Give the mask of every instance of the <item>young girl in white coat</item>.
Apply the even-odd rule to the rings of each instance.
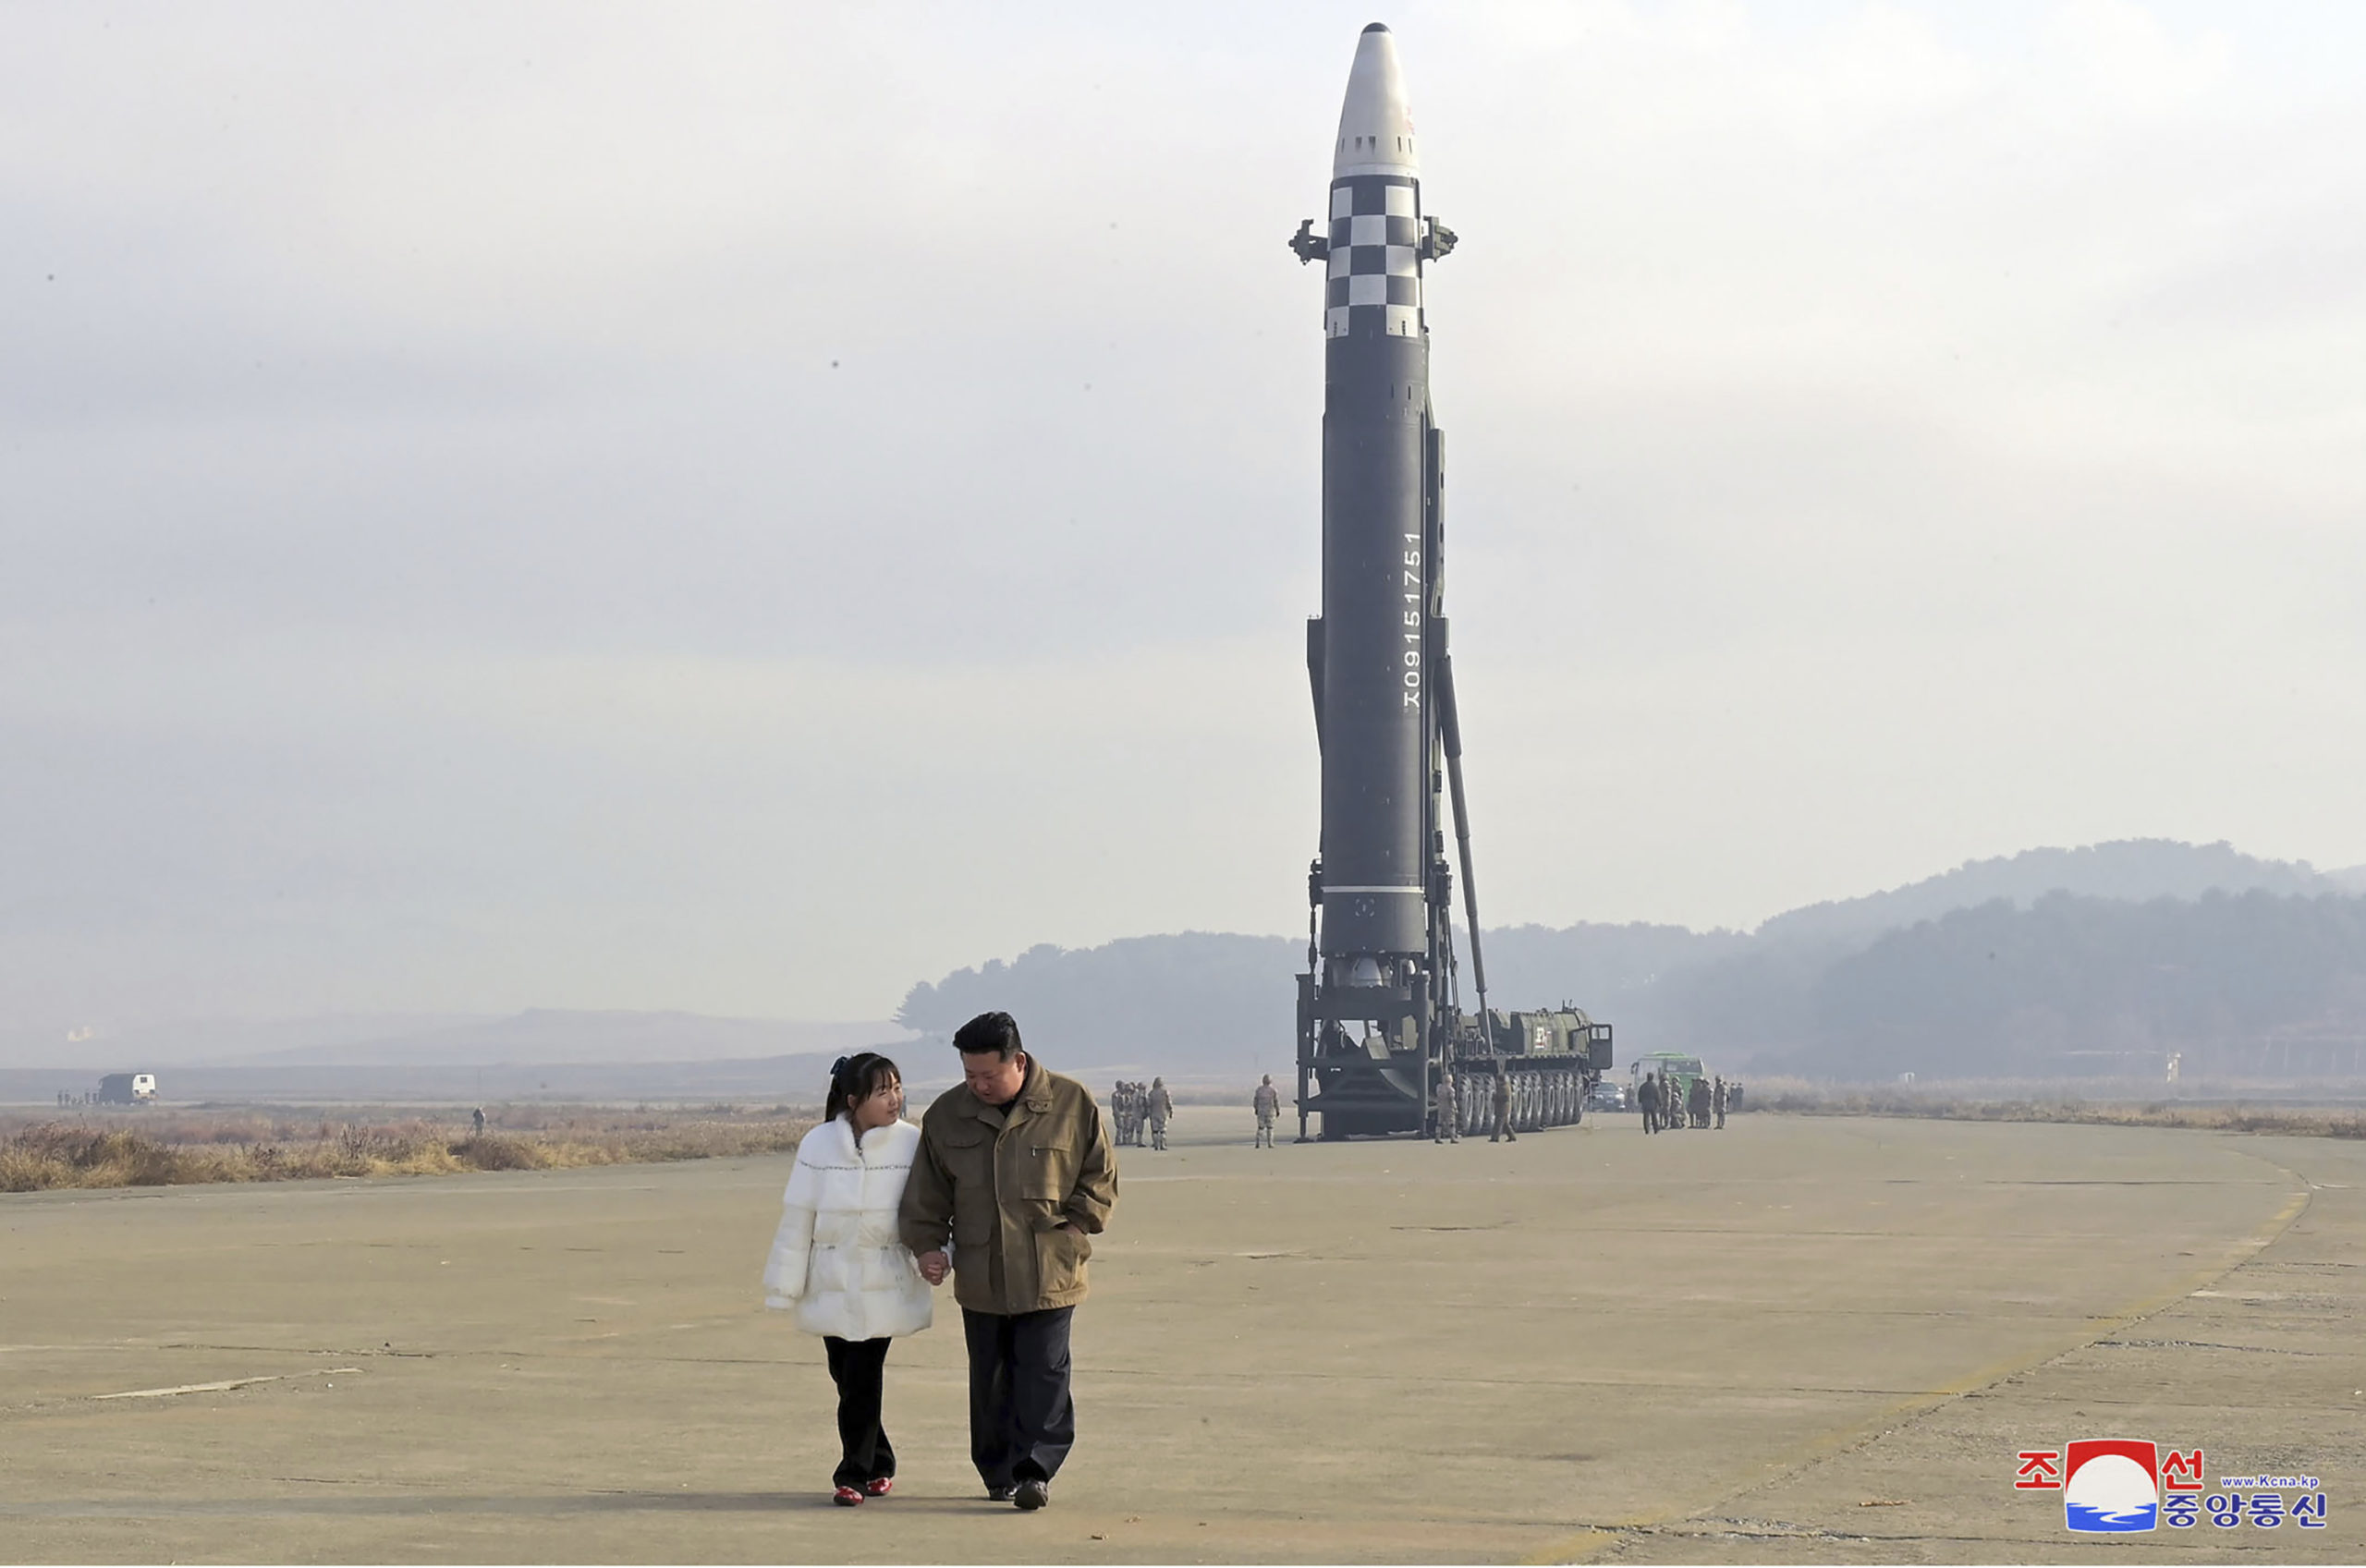
[[[848,1507],[890,1492],[896,1461],[881,1420],[884,1362],[893,1336],[926,1330],[933,1319],[931,1292],[898,1234],[897,1209],[921,1138],[920,1128],[900,1119],[904,1102],[899,1072],[892,1061],[871,1051],[835,1064],[823,1122],[802,1139],[785,1195],[785,1209],[764,1276],[768,1307],[791,1311],[796,1327],[823,1338],[830,1373],[837,1388],[842,1457],[835,1475],[835,1501]]]

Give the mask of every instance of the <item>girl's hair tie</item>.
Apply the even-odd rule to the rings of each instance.
[[[842,1055],[835,1061],[830,1070],[833,1078],[845,1071],[850,1059]]]

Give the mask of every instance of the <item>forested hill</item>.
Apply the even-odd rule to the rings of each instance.
[[[1268,1072],[1294,1056],[1295,973],[1304,966],[1305,939],[1219,933],[1186,932],[1120,940],[1093,948],[1068,951],[1043,943],[1006,963],[995,960],[912,987],[896,1020],[934,1040],[945,1040],[967,1019],[987,1010],[1006,1010],[1019,1019],[1024,1039],[1059,1069],[1138,1067],[1146,1073],[1242,1072],[1262,1062]]]
[[[1482,930],[1491,1003],[1506,1008],[1574,1003],[1617,1026],[1620,1053],[1688,1048],[1741,1067],[1854,1077],[2095,1071],[2154,1051],[2366,1030],[2366,876],[2248,857],[2229,847],[2146,839],[1981,860],[1895,890],[1787,912],[1749,933],[1649,925],[1520,926]],[[1030,1040],[1055,1064],[1202,1075],[1271,1069],[1293,1055],[1295,976],[1305,965],[1304,938],[1192,932],[1128,939],[1080,951],[1044,946],[912,987],[897,1022],[940,1040],[973,1014],[999,1007],[1017,1014]]]
[[[1658,985],[1666,977],[1749,951],[1752,939],[1745,933],[1727,930],[1696,931],[1674,925],[1582,923],[1559,929],[1532,924],[1482,929],[1482,950],[1491,1007],[1524,1008],[1569,1002],[1605,1017],[1627,994]],[[1456,941],[1465,965],[1464,989],[1471,989],[1469,933],[1457,924]]]
[[[2224,842],[2202,845],[2150,839],[2118,841],[2075,848],[2036,848],[2017,855],[1967,862],[1955,869],[1901,887],[1850,899],[1807,906],[1769,918],[1754,934],[1766,941],[1863,943],[1883,932],[2001,899],[2024,907],[2055,892],[2110,900],[2196,899],[2208,891],[2310,894],[2365,891],[2355,872],[2321,873],[2306,862],[2270,861],[2241,853]]]
[[[2170,1051],[2182,1053],[2187,1073],[2241,1076],[2256,1069],[2352,1076],[2366,1036],[2366,898],[2279,896],[2257,891],[2132,904],[2055,893],[2022,909],[2001,900],[1888,933],[1825,970],[1814,986],[1811,1027],[1791,1048],[1806,1069],[1835,1076],[1965,1076],[1964,1064],[1980,1064],[1979,1076],[2027,1076],[2077,1072],[2154,1076]]]
[[[1195,1074],[1271,1069],[1294,1055],[1296,977],[1306,966],[1306,939],[1189,932],[1119,940],[1091,949],[1031,948],[1007,963],[993,960],[911,988],[896,1015],[896,1022],[938,1041],[980,1012],[1003,1009],[1020,1019],[1023,1036],[1055,1064]],[[1585,925],[1561,930],[1528,925],[1483,931],[1492,1004],[1523,1008],[1570,1001],[1605,1015],[1603,999],[1622,997],[1676,968],[1741,949],[1750,939],[1732,932],[1695,933],[1678,926]],[[1459,936],[1469,995],[1467,933]]]

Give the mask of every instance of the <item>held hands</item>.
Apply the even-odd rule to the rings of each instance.
[[[950,1270],[950,1260],[946,1253],[940,1249],[933,1249],[918,1255],[915,1261],[921,1277],[933,1287],[943,1283]],[[1074,1234],[1081,1234],[1080,1228],[1073,1222],[1062,1222],[1055,1229]]]

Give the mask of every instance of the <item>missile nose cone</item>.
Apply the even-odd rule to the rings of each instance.
[[[1334,177],[1374,174],[1418,175],[1413,125],[1393,36],[1384,24],[1372,23],[1360,33],[1344,102],[1335,158]]]

